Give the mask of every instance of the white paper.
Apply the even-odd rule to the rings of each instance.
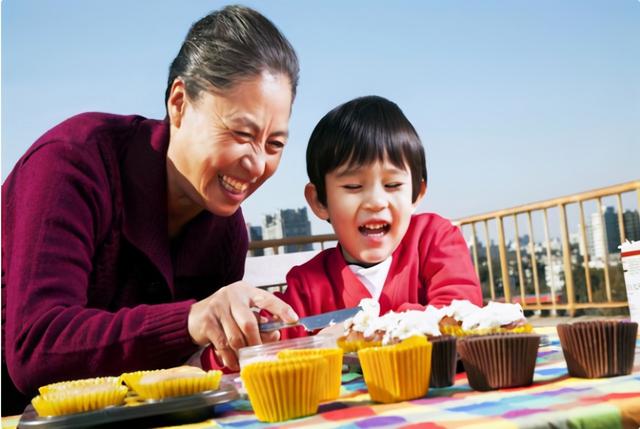
[[[631,242],[627,241],[620,246],[621,252],[621,257],[623,270],[630,313],[630,317],[632,321],[640,323],[640,252],[640,241]]]

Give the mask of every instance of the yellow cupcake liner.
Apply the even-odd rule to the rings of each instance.
[[[202,376],[194,375],[180,376],[178,373],[175,378],[154,382],[146,383],[142,377],[152,375],[161,375],[168,370],[152,370],[148,371],[139,371],[122,374],[121,379],[143,399],[161,399],[169,397],[182,396],[189,395],[210,390],[217,390],[221,381],[222,372],[218,370],[203,371]]]
[[[46,393],[37,396],[32,400],[32,404],[39,416],[56,416],[82,412],[98,410],[110,406],[114,406],[122,404],[128,391],[127,387],[120,384],[86,384],[83,386],[67,386],[68,388],[61,386],[57,386],[54,388],[45,389]],[[68,385],[73,385],[75,382],[67,382]]]
[[[326,373],[328,364],[325,358],[318,356],[306,356],[272,361],[257,362],[247,365],[241,369],[241,378],[248,394],[250,402],[258,420],[265,422],[277,422],[314,414],[317,412],[318,407],[323,389],[322,377]]]
[[[320,397],[321,402],[337,399],[340,395],[341,381],[342,374],[343,350],[340,348],[330,348],[322,349],[289,349],[281,351],[276,355],[280,359],[286,359],[311,356],[321,356],[327,361],[327,372],[322,378],[323,381],[322,386],[323,388]]]
[[[527,323],[526,324],[510,329],[500,327],[492,328],[465,330],[460,326],[456,325],[449,325],[441,328],[442,333],[446,335],[452,335],[457,337],[461,337],[477,335],[507,334],[526,334],[534,332],[531,324]]]
[[[394,345],[368,348],[360,350],[358,354],[364,377],[371,399],[377,402],[390,403],[423,397],[427,394],[429,387],[431,364],[431,356],[432,344],[423,336],[415,336]]]
[[[346,353],[350,353],[357,352],[362,349],[373,347],[377,347],[381,346],[381,341],[357,340],[347,340],[344,338],[338,338],[337,345]]]
[[[94,386],[117,386],[121,385],[121,377],[99,377],[97,378],[92,378],[68,381],[64,381],[50,384],[43,386],[38,389],[40,395],[44,396],[50,393],[61,391],[78,390],[85,389],[89,390]]]

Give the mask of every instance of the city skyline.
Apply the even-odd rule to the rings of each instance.
[[[282,30],[300,55],[301,77],[290,125],[290,139],[277,174],[243,204],[246,219],[250,224],[282,207],[306,207],[302,191],[306,182],[304,147],[314,125],[328,110],[353,97],[371,94],[382,95],[397,103],[415,126],[425,145],[429,177],[427,197],[417,211],[432,211],[453,219],[585,191],[637,179],[637,161],[640,157],[640,120],[640,2],[552,1],[498,2],[431,2],[333,1],[313,5],[284,0],[269,2],[242,2],[261,11]],[[167,69],[191,23],[226,2],[196,1],[179,4],[166,0],[152,3],[117,0],[95,4],[68,0],[49,3],[26,0],[2,3],[2,180],[26,148],[50,127],[75,114],[90,110],[162,118],[164,114],[163,98]],[[330,224],[309,216],[315,234],[331,232]]]

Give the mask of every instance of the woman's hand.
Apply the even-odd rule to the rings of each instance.
[[[277,340],[280,332],[260,333],[258,327],[257,314],[251,309],[255,307],[268,311],[275,317],[289,323],[297,321],[298,317],[290,306],[269,292],[253,287],[242,280],[222,288],[210,296],[192,305],[188,318],[188,327],[189,333],[194,342],[199,345],[213,344],[216,352],[222,359],[225,366],[233,370],[238,370],[237,351],[243,347]]]

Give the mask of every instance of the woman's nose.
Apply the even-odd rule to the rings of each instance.
[[[261,151],[257,151],[251,153],[244,156],[241,161],[241,165],[249,172],[252,178],[257,178],[263,175],[264,171],[265,171],[266,161],[264,153]]]

